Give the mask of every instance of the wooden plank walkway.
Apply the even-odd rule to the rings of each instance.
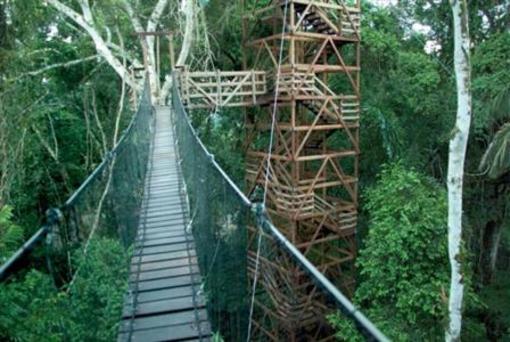
[[[181,171],[177,159],[169,107],[157,107],[156,112],[155,136],[152,146],[137,238],[131,264],[129,290],[125,300],[118,338],[119,341],[209,341],[211,337],[211,330],[206,311],[204,298],[199,292],[201,281],[192,234],[186,230],[187,218],[186,204],[182,189]]]

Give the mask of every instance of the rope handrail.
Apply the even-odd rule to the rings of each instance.
[[[46,211],[46,221],[19,249],[11,255],[9,259],[0,266],[0,283],[8,277],[14,272],[15,265],[28,255],[30,251],[44,239],[51,231],[52,226],[57,225],[62,218],[62,212],[73,206],[96,179],[101,175],[104,170],[112,161],[114,156],[121,152],[125,146],[127,138],[130,136],[137,121],[141,115],[142,101],[139,101],[139,106],[133,115],[127,128],[123,131],[122,135],[116,145],[106,154],[101,162],[87,177],[81,184],[68,198],[63,205],[58,208],[51,208]],[[142,98],[146,96],[150,93],[148,80],[146,76],[145,81],[144,89],[140,97]]]
[[[112,161],[113,157],[125,147],[124,144],[127,138],[130,134],[139,116],[141,105],[137,110],[132,117],[128,126],[124,131],[117,143],[112,150],[107,153],[106,154],[102,161],[86,179],[82,183],[75,192],[71,194],[64,204],[62,208],[65,208],[70,206],[83,194],[85,189],[93,182],[108,164]],[[150,86],[148,82],[147,76],[146,79],[143,92],[142,91],[141,97],[146,96]],[[142,103],[140,100],[138,103]]]
[[[201,140],[198,135],[195,129],[189,120],[186,120],[185,123],[188,128],[192,133],[201,149],[205,155],[209,158],[213,166],[222,176],[225,180],[232,188],[244,205],[251,208],[252,203],[241,190],[237,187],[235,183],[221,167],[216,161],[213,154],[210,153]],[[173,105],[178,107],[185,111],[179,94],[175,86],[172,98]],[[178,80],[177,74],[175,71],[173,74],[173,84],[177,84]],[[188,119],[188,117],[185,118]]]
[[[389,341],[369,319],[364,316],[341,291],[314,266],[272,223],[265,210],[263,204],[250,201],[229,176],[215,160],[214,155],[210,153],[199,137],[196,131],[192,125],[181,101],[179,92],[176,86],[176,73],[173,74],[174,83],[172,100],[174,108],[180,112],[186,126],[196,143],[207,160],[228,187],[235,195],[241,205],[252,213],[256,220],[259,231],[271,236],[276,242],[278,247],[291,257],[335,303],[338,309],[354,322],[359,331],[369,340],[384,341]],[[60,209],[65,210],[72,207],[79,200],[110,163],[114,156],[121,152],[124,147],[126,140],[132,133],[140,113],[140,106],[117,144],[107,155],[103,160],[70,197]],[[48,222],[44,225],[11,256],[8,261],[0,267],[0,281],[12,274],[15,265],[32,249],[51,232],[52,226],[58,223],[62,216],[59,209],[49,210]],[[148,87],[146,83],[143,96],[147,95]]]
[[[252,203],[228,175],[215,160],[213,156],[204,145],[193,126],[181,101],[179,92],[176,86],[178,77],[176,72],[173,73],[173,91],[172,102],[175,111],[177,108],[183,113],[184,123],[191,132],[196,142],[201,148],[203,152],[208,158],[213,166],[238,197],[242,204],[255,214],[260,227],[263,231],[273,237],[282,249],[290,255],[310,276],[334,301],[337,307],[349,318],[353,321],[358,329],[368,340],[379,341],[390,341],[361,311],[359,311],[356,307],[339,289],[316,268],[272,223],[268,216],[262,203]]]

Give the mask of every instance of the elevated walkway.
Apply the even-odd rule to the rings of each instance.
[[[128,294],[125,299],[118,341],[210,341],[211,331],[205,306],[205,299],[200,292],[201,279],[198,265],[193,237],[190,230],[187,230],[188,221],[186,200],[183,189],[184,184],[177,155],[169,107],[157,107],[156,111],[154,139],[152,144],[139,226],[132,260]]]

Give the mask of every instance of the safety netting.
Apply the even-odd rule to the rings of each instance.
[[[107,154],[102,162],[73,195],[69,198],[61,209],[63,213],[64,218],[59,226],[60,236],[64,244],[69,245],[77,244],[84,247],[96,236],[109,237],[121,240],[124,246],[130,246],[135,236],[143,192],[151,139],[152,115],[152,108],[149,88],[147,84],[141,97],[137,111],[114,149]]]
[[[135,238],[143,192],[151,139],[152,115],[152,108],[148,83],[140,98],[138,107],[129,124],[116,145],[105,157],[101,163],[59,210],[54,210],[50,218],[51,230],[48,236],[56,256],[67,258],[61,263],[68,266],[62,269],[68,272],[61,277],[69,280],[68,286],[72,286],[89,260],[86,256],[96,240],[105,238],[121,242],[125,249],[130,247]]]
[[[175,86],[173,94],[174,121],[182,172],[184,176],[189,203],[189,213],[203,282],[202,290],[207,302],[208,314],[215,331],[228,340],[238,341],[246,339],[246,328],[248,324],[248,280],[246,271],[247,267],[247,238],[246,229],[250,215],[250,209],[236,188],[232,186],[198,137],[187,117]]]
[[[309,340],[318,340],[334,337],[336,330],[329,321],[345,320],[354,322],[349,325],[355,334],[356,326],[369,337],[384,340],[384,335],[377,336],[378,332],[338,289],[337,284],[324,277],[325,269],[319,270],[304,256],[308,251],[296,248],[272,223],[261,204],[251,202],[221,168],[201,141],[192,125],[180,98],[178,87],[174,86],[172,95],[175,129],[178,142],[178,148],[189,201],[189,216],[195,242],[202,279],[202,290],[206,299],[209,317],[216,336],[226,341]]]
[[[0,318],[1,327],[8,331],[0,331],[0,338],[32,340],[44,329],[48,339],[65,340],[112,340],[117,334],[117,327],[128,282],[131,247],[134,243],[142,200],[152,133],[153,118],[149,87],[147,83],[139,99],[139,105],[116,145],[82,184],[61,207],[48,210],[48,221],[1,267],[0,274],[2,281],[0,292],[8,300]],[[27,302],[24,293],[35,286],[32,300]],[[34,262],[27,264],[27,257],[31,248]]]

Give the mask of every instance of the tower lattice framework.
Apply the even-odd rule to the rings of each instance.
[[[246,167],[246,182],[248,195],[255,196],[267,186],[267,205],[269,216],[290,241],[330,279],[335,280],[342,291],[351,295],[354,289],[354,261],[356,253],[355,233],[357,221],[360,95],[360,0],[349,1],[335,0],[276,0],[270,1],[244,0],[243,30],[244,70],[266,70],[267,94],[256,98],[257,105],[246,109],[247,146]],[[314,340],[330,336],[325,321],[327,309],[315,286],[286,255],[259,256],[260,285],[269,296],[257,297],[252,336],[275,340]],[[249,265],[253,275],[256,259],[256,233],[250,235]],[[272,129],[273,133],[273,148],[268,151]]]

